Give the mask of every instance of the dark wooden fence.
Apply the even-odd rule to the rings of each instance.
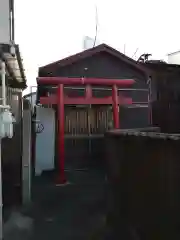
[[[178,102],[177,102],[157,101],[152,104],[152,115],[153,125],[157,126],[161,128],[162,132],[167,133],[180,133],[180,103]]]
[[[175,134],[173,135],[154,132],[128,131],[122,131],[112,131],[106,134],[106,140],[107,172],[109,187],[107,224],[118,239],[137,239],[148,240],[161,239],[165,240],[174,239],[180,239],[180,232],[179,228],[180,216],[180,179],[179,175],[180,165],[179,157],[180,151],[180,135]]]
[[[104,134],[109,128],[112,121],[112,109],[108,106],[84,106],[80,107],[74,106],[65,106],[65,137],[66,159],[66,169],[86,169],[92,166],[99,164],[98,159],[99,151],[102,151],[102,142]]]

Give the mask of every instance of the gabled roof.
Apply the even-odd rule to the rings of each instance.
[[[101,44],[97,46],[89,49],[68,57],[55,62],[49,64],[41,67],[40,66],[39,70],[47,70],[51,71],[56,68],[68,66],[69,65],[79,61],[80,60],[93,56],[93,55],[101,52],[105,52],[110,54],[111,55],[128,64],[145,73],[146,73],[150,70],[138,62],[137,62],[131,58],[123,54],[117,50],[105,44]]]

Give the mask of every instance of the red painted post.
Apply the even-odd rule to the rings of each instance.
[[[119,114],[119,103],[118,90],[117,85],[114,84],[112,87],[112,93],[113,109],[113,114],[114,124],[114,128],[118,129],[119,127],[120,129]]]
[[[63,84],[59,84],[57,91],[57,98],[58,116],[58,153],[59,165],[58,163],[59,170],[59,174],[57,180],[57,185],[66,183],[65,173],[64,168],[65,168],[64,164],[65,166],[65,152],[64,135],[64,98],[64,91]]]
[[[92,97],[92,90],[91,85],[87,84],[89,85],[86,85],[86,90],[85,95],[86,93],[85,98],[87,99],[91,99]]]

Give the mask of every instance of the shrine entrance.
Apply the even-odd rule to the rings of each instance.
[[[119,110],[119,106],[125,104],[132,104],[132,99],[128,98],[122,97],[120,93],[120,87],[131,87],[135,80],[129,79],[124,80],[112,79],[72,78],[50,77],[42,77],[37,80],[38,85],[42,85],[57,86],[56,94],[53,94],[46,96],[40,98],[40,104],[48,104],[57,105],[57,135],[58,167],[59,171],[57,183],[61,184],[66,182],[65,169],[84,169],[97,164],[101,164],[103,152],[103,137],[105,132],[110,128],[120,128]],[[78,88],[85,92],[82,94],[77,93]],[[67,86],[72,91],[67,92]]]

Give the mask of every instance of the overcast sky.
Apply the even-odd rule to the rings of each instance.
[[[153,53],[154,58],[165,58],[167,53],[180,50],[180,34],[178,30],[180,19],[179,14],[180,2],[177,0],[166,1],[162,0],[113,0],[109,1],[103,0],[45,0],[15,0],[15,37],[16,43],[20,45],[20,49],[23,59],[29,85],[35,85],[38,67],[51,62],[75,53],[82,50],[82,42],[85,35],[92,37],[95,35],[95,6],[97,6],[98,12],[98,38],[101,43],[105,43],[123,52],[125,44],[126,54],[131,57],[138,47],[137,56],[145,52]]]

